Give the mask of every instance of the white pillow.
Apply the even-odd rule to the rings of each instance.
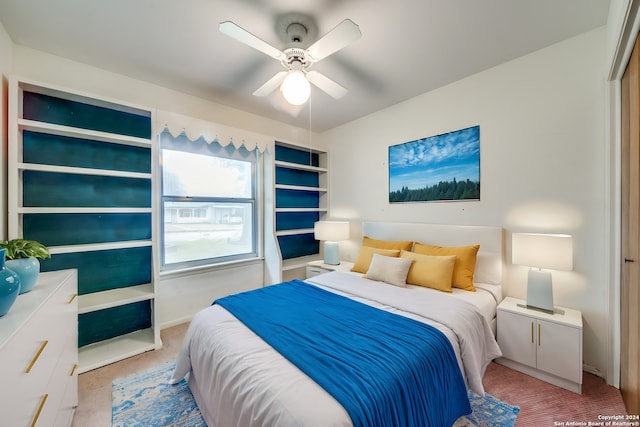
[[[402,258],[390,257],[378,254],[374,254],[371,261],[370,265],[365,277],[372,280],[381,281],[393,285],[402,287],[406,287],[406,279],[413,260],[406,258]]]

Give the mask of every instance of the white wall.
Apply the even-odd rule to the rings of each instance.
[[[1,22],[0,23],[0,148],[0,170],[3,170],[0,174],[0,240],[6,240],[7,236],[7,220],[6,222],[7,202],[6,174],[7,166],[7,140],[8,136],[7,129],[7,97],[8,85],[7,76],[12,72],[13,60],[13,45],[10,38]]]
[[[13,45],[13,72],[23,77],[71,89],[189,116],[272,136],[276,139],[306,143],[309,137],[309,131],[284,124],[141,81],[21,46]],[[189,320],[194,313],[210,304],[216,298],[233,293],[263,286],[263,262],[251,263],[176,274],[161,277],[157,285],[156,307],[161,328]],[[5,163],[2,176],[7,176]],[[6,203],[6,193],[2,198],[2,204]],[[3,216],[7,208],[3,206]]]
[[[526,294],[526,267],[510,266],[510,236],[513,231],[562,232],[574,235],[574,271],[554,273],[556,303],[581,310],[584,318],[584,362],[604,375],[607,367],[609,315],[605,241],[606,148],[604,127],[605,103],[605,53],[606,31],[600,28],[349,123],[320,135],[330,149],[331,172],[330,195],[330,217],[357,222],[366,220],[495,225],[505,228],[507,250],[504,289],[506,295],[524,298]],[[388,146],[468,127],[480,124],[481,154],[481,201],[398,204],[388,204]],[[355,257],[359,235],[343,246],[343,252]]]

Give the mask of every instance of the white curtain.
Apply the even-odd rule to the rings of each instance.
[[[236,128],[165,111],[157,111],[156,122],[160,131],[166,129],[170,132],[172,136],[177,137],[183,132],[192,142],[202,137],[208,144],[216,140],[222,147],[232,144],[237,148],[243,146],[250,151],[257,149],[261,152],[267,151],[274,152],[274,138],[268,136],[241,129]]]

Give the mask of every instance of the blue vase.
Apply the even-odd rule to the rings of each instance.
[[[20,280],[21,287],[20,288],[20,294],[28,292],[32,290],[37,280],[40,270],[40,264],[37,258],[33,257],[28,258],[22,258],[10,260],[7,260],[5,264],[7,268],[11,270],[17,274]]]
[[[5,266],[6,249],[0,249],[0,317],[1,317],[8,313],[10,309],[15,302],[20,292],[20,280],[17,274],[16,274]]]

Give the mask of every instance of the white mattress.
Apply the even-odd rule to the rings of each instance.
[[[216,305],[207,308],[196,314],[188,330],[178,357],[176,370],[172,379],[176,382],[188,375],[190,387],[209,427],[242,426],[271,426],[275,427],[300,426],[350,426],[351,422],[347,413],[336,400],[223,308]],[[308,280],[316,285],[384,310],[397,313],[432,325],[442,331],[451,343],[468,386],[478,394],[483,394],[482,377],[489,361],[501,355],[486,318],[489,312],[488,292],[475,292],[476,296],[453,295],[418,287],[399,288],[346,273],[332,272]],[[443,316],[448,326],[434,319]],[[483,306],[483,313],[473,307]]]
[[[476,292],[471,292],[456,288],[452,288],[452,296],[474,304],[478,308],[489,324],[495,319],[497,311],[497,306],[501,300],[501,286],[488,284],[476,283],[475,282]],[[428,290],[434,292],[440,292],[432,290]]]

